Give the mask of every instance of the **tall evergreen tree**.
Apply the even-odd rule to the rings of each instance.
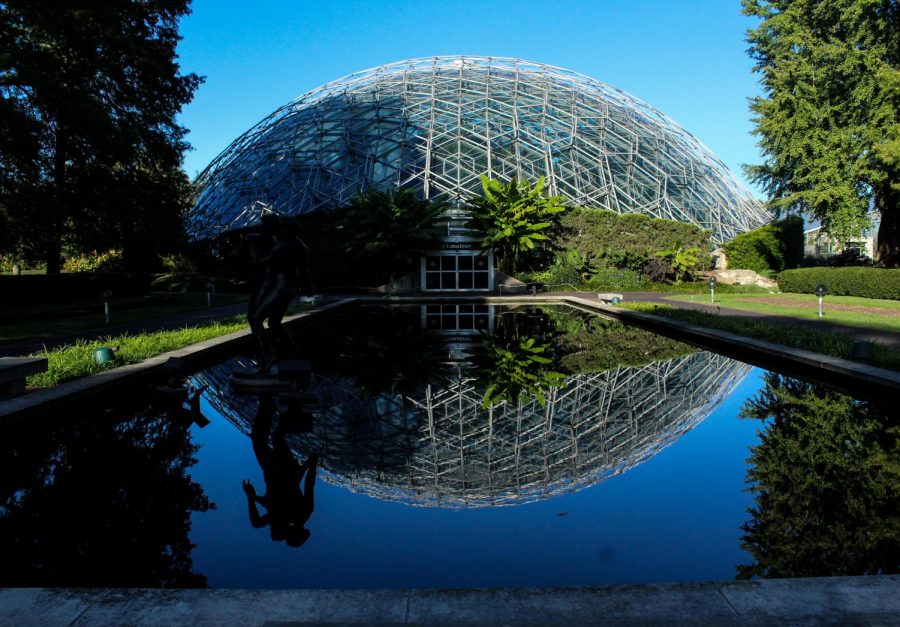
[[[841,240],[856,236],[868,224],[867,213],[871,206],[881,214],[876,261],[885,266],[900,266],[900,2],[896,0],[742,0],[744,14],[760,18],[758,26],[747,31],[750,51],[765,94],[751,100],[751,111],[766,162],[747,168],[752,179],[763,185],[775,210],[799,209],[821,221],[826,230]]]
[[[181,167],[186,131],[175,119],[202,80],[196,74],[180,75],[176,52],[179,19],[189,12],[189,0],[68,0],[64,3],[47,0],[7,0],[0,3],[0,226],[0,252],[16,248],[33,258],[45,258],[48,273],[59,272],[62,244],[77,248],[123,247],[127,265],[139,268],[183,234],[180,217],[189,199],[189,182]]]

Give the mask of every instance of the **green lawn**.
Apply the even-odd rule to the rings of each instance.
[[[0,344],[35,339],[40,339],[90,329],[102,328],[105,324],[102,303],[91,301],[70,303],[52,306],[4,307],[0,328]],[[111,325],[152,319],[205,308],[207,301],[206,293],[175,293],[171,294],[150,294],[142,297],[114,300],[110,307]],[[245,301],[248,296],[240,294],[216,294],[212,305],[224,305]]]
[[[825,295],[824,300],[824,321],[864,328],[870,328],[900,332],[900,301]],[[818,320],[818,301],[815,295],[786,293],[768,294],[744,294],[722,293],[717,290],[715,298],[715,305],[729,308],[795,318],[799,321]],[[709,293],[702,295],[673,296],[668,299],[710,305]]]
[[[27,378],[27,386],[47,387],[102,371],[120,365],[139,362],[145,359],[248,327],[242,316],[226,320],[218,321],[203,325],[175,330],[133,335],[128,334],[91,341],[78,341],[73,345],[41,352],[36,355],[48,358],[48,371]],[[109,347],[119,346],[115,362],[102,365],[95,364],[93,360],[93,350],[104,346]]]
[[[47,387],[96,373],[117,366],[139,362],[154,356],[236,331],[248,328],[245,316],[241,315],[179,329],[131,335],[110,336],[90,341],[79,340],[71,345],[41,351],[36,355],[48,357],[48,371],[27,378],[27,385],[34,387]],[[119,346],[115,362],[102,365],[94,364],[93,352],[96,348]],[[304,303],[294,303],[288,309],[287,315],[291,316],[312,309],[311,305]]]
[[[797,324],[783,324],[770,322],[763,318],[755,318],[720,315],[698,311],[679,309],[675,307],[650,303],[631,302],[622,304],[625,308],[662,316],[700,326],[725,331],[752,338],[764,340],[846,359],[850,358],[853,339],[847,336],[817,328],[811,328],[803,325],[800,319]],[[886,346],[875,343],[873,365],[893,370],[900,371],[900,352]]]

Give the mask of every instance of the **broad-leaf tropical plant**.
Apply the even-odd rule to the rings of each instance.
[[[690,275],[691,271],[697,268],[699,261],[699,255],[700,249],[695,247],[684,248],[680,245],[670,249],[656,252],[654,256],[665,260],[671,268],[674,278],[674,283],[681,283],[681,281]]]
[[[529,181],[513,178],[506,182],[482,176],[482,194],[470,200],[471,217],[468,226],[484,233],[482,247],[486,250],[493,250],[497,258],[497,264],[503,271],[514,272],[520,266],[524,256],[549,239],[548,232],[558,221],[558,215],[566,210],[563,196],[544,196],[544,177],[539,178],[533,186]]]

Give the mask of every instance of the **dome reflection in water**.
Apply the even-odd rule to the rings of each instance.
[[[900,446],[896,408],[878,407],[814,384],[758,371],[732,360],[570,309],[525,307],[501,310],[477,305],[432,305],[351,311],[316,320],[294,334],[311,366],[297,388],[266,396],[234,394],[227,384],[230,370],[250,360],[237,360],[112,401],[113,407],[80,406],[3,431],[0,445],[0,586],[168,586],[349,588],[546,586],[899,572],[900,568]]]
[[[311,360],[312,374],[302,393],[305,413],[313,419],[309,432],[284,436],[298,460],[316,455],[323,479],[372,496],[417,505],[455,508],[519,504],[585,488],[643,462],[703,420],[749,372],[749,366],[715,354],[698,351],[678,342],[573,310],[530,307],[506,309],[485,305],[425,305],[410,309],[380,309],[336,316],[296,333],[303,357]],[[260,402],[257,397],[236,394],[227,386],[231,370],[248,365],[248,360],[235,359],[197,375],[197,384],[209,386],[208,397],[213,406],[245,433],[251,433]],[[298,397],[300,390],[280,395],[278,405],[284,408]]]

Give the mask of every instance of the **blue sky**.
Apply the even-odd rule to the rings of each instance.
[[[356,71],[409,58],[457,54],[517,57],[577,71],[634,95],[669,116],[707,145],[747,184],[739,166],[760,161],[749,117],[747,98],[760,92],[746,49],[745,30],[754,23],[740,14],[740,0],[589,0],[585,1],[485,0],[340,0],[313,2],[306,0],[193,0],[193,14],[182,21],[179,54],[183,72],[193,72],[207,77],[180,119],[191,132],[188,139],[194,148],[185,158],[185,169],[192,178],[234,139],[278,107],[323,84]]]

